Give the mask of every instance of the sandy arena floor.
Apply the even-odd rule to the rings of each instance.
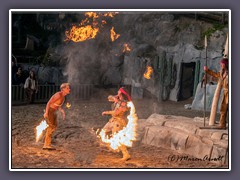
[[[12,106],[12,147],[11,152],[12,164],[12,168],[22,168],[26,169],[31,168],[103,168],[226,168],[220,167],[216,164],[208,162],[190,162],[186,161],[172,162],[168,160],[170,155],[182,155],[173,150],[158,148],[141,144],[135,144],[132,148],[128,148],[131,155],[131,159],[125,162],[120,161],[122,154],[108,150],[100,141],[95,134],[95,130],[104,126],[108,122],[108,117],[101,116],[102,111],[110,109],[110,103],[103,99],[95,99],[97,98],[86,101],[71,102],[71,108],[66,110],[66,121],[62,121],[61,115],[58,120],[58,127],[53,136],[53,144],[57,150],[51,151],[42,150],[43,142],[43,137],[39,142],[35,143],[35,134],[34,129],[43,119],[43,110],[46,104],[20,105],[16,106]],[[146,119],[153,113],[173,115],[179,115],[189,117],[203,117],[203,112],[184,109],[184,105],[191,103],[191,100],[179,102],[178,103],[169,101],[160,103],[155,102],[150,99],[135,100],[134,102],[139,119]]]

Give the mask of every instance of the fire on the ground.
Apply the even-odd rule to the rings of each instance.
[[[40,124],[36,127],[36,142],[38,142],[42,135],[42,133],[48,126],[47,122],[45,121],[47,120],[42,120]]]

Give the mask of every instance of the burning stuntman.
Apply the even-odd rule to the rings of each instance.
[[[104,127],[105,133],[107,134],[111,133],[114,134],[118,132],[124,128],[127,124],[127,117],[129,110],[129,109],[127,106],[127,102],[132,100],[131,99],[131,98],[126,91],[124,87],[120,88],[117,95],[115,96],[109,96],[108,99],[109,101],[113,101],[112,110],[110,111],[106,111],[102,112],[102,115],[111,115],[112,117],[109,121]],[[120,149],[122,152],[123,156],[122,160],[124,160],[125,161],[130,159],[130,156],[125,145],[121,145]]]
[[[60,87],[60,91],[56,93],[51,97],[46,106],[46,108],[44,116],[46,119],[48,125],[45,138],[45,142],[43,148],[45,150],[55,150],[55,148],[51,146],[51,140],[53,132],[56,130],[57,126],[57,110],[60,110],[62,114],[63,118],[64,121],[65,119],[65,113],[61,106],[64,103],[66,94],[67,95],[70,94],[70,84],[68,83],[63,83]]]

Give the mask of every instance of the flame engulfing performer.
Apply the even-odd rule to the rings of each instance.
[[[225,129],[226,129],[226,120],[228,108],[228,100],[229,96],[228,87],[228,60],[229,59],[225,58],[220,61],[221,68],[220,72],[217,73],[212,71],[206,66],[204,66],[204,71],[205,69],[206,73],[214,77],[218,78],[218,85],[220,85],[223,89],[223,98],[221,103],[220,112],[220,117],[219,124],[220,128]]]
[[[64,121],[65,119],[65,112],[62,108],[61,106],[62,106],[65,100],[65,96],[69,94],[70,94],[70,84],[68,83],[62,83],[60,87],[60,91],[56,93],[51,97],[46,106],[44,117],[46,119],[48,126],[46,132],[45,140],[44,144],[43,149],[48,150],[54,150],[55,148],[51,146],[51,141],[53,132],[56,130],[57,126],[57,110],[60,110],[62,114],[63,118]]]
[[[129,112],[129,107],[127,107],[127,102],[132,100],[131,99],[131,98],[124,87],[122,87],[118,90],[118,94],[115,96],[110,96],[109,95],[108,100],[113,102],[111,111],[106,111],[102,112],[102,115],[111,115],[112,117],[109,121],[104,127],[103,130],[104,130],[106,135],[114,134],[117,133],[125,127],[126,127],[127,123],[127,116]],[[125,145],[121,145],[120,149],[123,155],[122,161],[123,160],[125,161],[130,159],[130,156]]]

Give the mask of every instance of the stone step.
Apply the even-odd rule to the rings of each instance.
[[[181,116],[169,116],[157,114],[153,114],[147,119],[142,119],[138,120],[137,135],[137,141],[141,143],[158,147],[167,148],[178,151],[177,152],[190,155],[200,159],[206,159],[222,165],[223,164],[228,164],[228,152],[229,148],[228,137],[228,130],[210,129],[200,129],[203,123],[194,121],[194,119]]]

